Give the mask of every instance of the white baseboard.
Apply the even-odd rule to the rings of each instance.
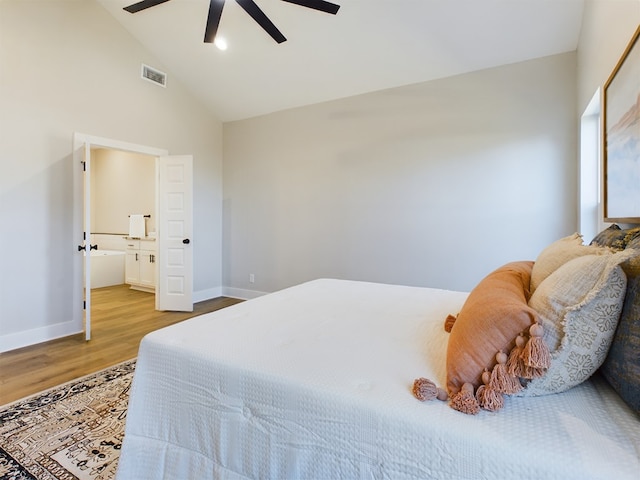
[[[257,291],[223,286],[210,289],[198,291],[193,293],[193,299],[194,303],[216,298],[221,297],[221,296],[245,300],[259,297],[267,294],[268,292]]]
[[[223,286],[205,290],[201,290],[193,293],[193,302],[195,303],[220,297],[222,296],[246,300],[259,297],[267,294],[268,292],[249,290]]]
[[[264,292],[251,290],[241,289],[230,287],[222,287],[222,294],[228,297],[246,300],[259,297],[267,294],[269,292]]]
[[[0,335],[0,353],[52,340],[59,338],[76,334],[83,332],[82,328],[78,329],[78,325],[71,321],[18,332],[11,334]]]
[[[202,290],[196,291],[198,292],[193,292],[193,302],[196,303],[207,300],[215,298],[222,296],[223,287],[216,287],[210,289]]]

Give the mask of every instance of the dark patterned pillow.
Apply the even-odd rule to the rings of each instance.
[[[622,312],[609,353],[601,369],[602,373],[624,401],[640,414],[640,275],[628,280],[626,296]]]
[[[638,232],[630,238],[626,245],[626,250],[634,250],[638,253],[636,255],[621,265],[627,276],[630,279],[640,276],[640,232]]]
[[[614,224],[597,234],[591,242],[590,245],[595,245],[607,247],[617,250],[624,250],[626,245],[625,241],[626,231],[621,229],[617,224]]]
[[[624,240],[625,248],[640,248],[640,227],[635,227],[630,229],[622,230],[625,234]],[[631,246],[635,244],[635,247]]]

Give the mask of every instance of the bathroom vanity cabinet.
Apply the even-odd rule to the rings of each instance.
[[[133,289],[149,292],[155,292],[156,274],[156,244],[155,239],[137,239],[127,238],[125,273],[125,282]]]

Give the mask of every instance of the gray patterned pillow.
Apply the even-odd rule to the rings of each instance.
[[[585,381],[598,369],[605,359],[613,338],[623,305],[627,281],[620,264],[630,257],[629,252],[622,251],[614,254],[584,256],[571,260],[559,268],[543,281],[530,299],[529,304],[539,315],[544,331],[544,339],[551,353],[551,366],[543,377],[532,380],[522,394],[526,396],[542,395],[562,392]]]

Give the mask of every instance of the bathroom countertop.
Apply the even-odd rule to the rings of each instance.
[[[135,240],[152,241],[156,241],[156,237],[152,237],[148,236],[144,237],[135,237],[125,236],[124,239],[129,240]]]

